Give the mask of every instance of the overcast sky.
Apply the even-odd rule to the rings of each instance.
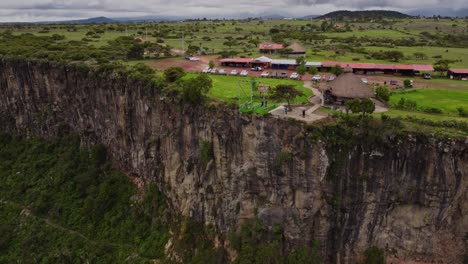
[[[231,17],[241,14],[251,14],[252,16],[266,14],[279,14],[297,17],[307,15],[318,15],[337,10],[385,9],[417,14],[420,7],[425,9],[420,11],[425,14],[432,11],[441,13],[445,15],[452,12],[454,14],[461,9],[468,9],[468,0],[334,0],[328,1],[322,0],[199,0],[0,0],[0,22],[41,21],[66,20],[87,18],[99,16],[114,17],[161,16],[180,16],[196,18],[201,17]]]

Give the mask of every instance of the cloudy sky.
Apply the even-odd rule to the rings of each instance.
[[[420,13],[426,15],[432,12],[438,13],[443,15],[454,14],[458,15],[468,9],[468,0],[332,0],[328,1],[324,0],[212,0],[88,0],[0,0],[0,22],[41,21],[45,21],[79,19],[99,16],[114,17],[162,16],[207,17],[232,17],[240,14],[247,15],[279,14],[297,17],[307,15],[317,15],[336,10],[384,9],[401,11],[413,14]]]

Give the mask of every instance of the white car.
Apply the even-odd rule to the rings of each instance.
[[[222,75],[226,75],[227,73],[224,69],[220,69],[218,73],[218,74]]]
[[[361,78],[362,82],[366,84],[368,83],[368,82],[367,78]]]
[[[321,76],[319,75],[314,75],[312,78],[313,81],[320,81],[321,80]]]
[[[207,67],[208,68],[203,69],[202,72],[203,73],[210,73],[211,72],[211,68]]]
[[[189,57],[189,60],[192,61],[200,61],[200,59],[196,57]]]
[[[290,75],[290,79],[297,79],[295,80],[299,79],[299,77],[298,73],[295,72]]]
[[[217,69],[216,68],[212,68],[214,69],[211,69],[210,73],[212,74],[216,74],[217,73]]]
[[[230,75],[237,75],[238,73],[238,71],[236,70],[232,70],[230,73]]]
[[[268,77],[269,76],[269,72],[268,71],[264,71],[263,73],[262,71],[261,77]]]
[[[245,70],[242,70],[240,74],[240,76],[247,76],[248,74],[249,73]]]

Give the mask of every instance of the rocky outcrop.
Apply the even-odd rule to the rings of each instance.
[[[289,248],[319,240],[321,252],[330,263],[356,263],[366,248],[375,245],[385,249],[387,260],[461,263],[467,247],[468,217],[468,139],[437,139],[431,136],[411,135],[388,138],[382,143],[370,143],[364,138],[357,139],[345,148],[326,140],[313,140],[304,125],[268,117],[241,115],[237,111],[218,107],[204,108],[185,105],[162,95],[159,89],[141,82],[117,76],[98,77],[70,66],[2,61],[0,65],[0,119],[3,129],[10,129],[25,134],[52,137],[68,129],[80,134],[84,142],[104,144],[115,162],[139,185],[155,182],[167,196],[174,209],[183,214],[213,225],[221,232],[226,232],[253,217],[259,217],[267,226],[282,225]]]

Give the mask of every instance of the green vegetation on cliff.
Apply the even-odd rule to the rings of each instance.
[[[151,259],[163,258],[164,246],[168,240],[167,209],[162,195],[155,189],[147,190],[145,198],[137,197],[137,190],[124,175],[113,169],[102,146],[96,146],[91,149],[81,149],[79,139],[73,135],[49,142],[35,139],[28,139],[0,134],[0,214],[0,263],[22,262],[27,263],[61,263],[77,261],[95,263],[121,263],[129,259],[133,263],[144,263]]]

